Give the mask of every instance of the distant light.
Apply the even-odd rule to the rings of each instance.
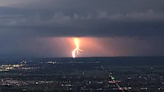
[[[112,75],[111,79],[114,80],[115,79]]]

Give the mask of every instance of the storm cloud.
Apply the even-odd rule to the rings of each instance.
[[[18,34],[23,31],[23,33],[27,35],[40,36],[94,36],[133,36],[164,36],[164,31],[163,33],[164,25],[164,14],[163,9],[164,9],[163,5],[164,1],[160,0],[129,0],[125,1],[115,0],[62,0],[33,0],[15,0],[15,2],[10,0],[3,2],[5,0],[1,0],[2,2],[0,9],[0,28],[2,31],[5,30],[11,31]]]
[[[162,42],[164,41],[164,5],[163,7],[164,1],[162,0],[0,0],[0,45],[0,56],[8,55],[13,56],[13,55],[20,56],[68,56],[69,53],[65,54],[65,51],[59,51],[60,46],[58,44],[57,40],[62,41],[57,38],[64,37],[90,37],[99,38],[96,40],[103,38],[108,40],[112,38],[113,46],[113,53],[118,53],[112,56],[119,55],[164,55],[164,52],[162,48],[164,45]],[[101,43],[102,40],[96,42],[103,44],[106,49],[110,47],[112,43],[108,42]],[[57,39],[53,40],[55,45],[51,47],[52,39]],[[104,54],[100,55],[97,55],[93,52],[95,56],[104,56]],[[137,50],[135,44],[139,44],[138,48]],[[149,49],[145,51],[148,47]],[[103,51],[108,51],[107,49]],[[36,47],[40,46],[40,48]],[[109,56],[108,54],[105,56]],[[119,40],[116,39],[119,38]],[[51,50],[54,49],[54,51]]]

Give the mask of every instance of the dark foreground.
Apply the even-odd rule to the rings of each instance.
[[[125,58],[80,58],[76,59],[68,58],[44,59],[35,59],[13,60],[8,60],[6,59],[0,60],[0,92],[101,92],[157,92],[164,92],[164,57],[127,57]]]

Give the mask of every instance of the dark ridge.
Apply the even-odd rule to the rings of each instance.
[[[164,63],[164,56],[155,56],[157,57],[153,56],[152,57],[150,56],[148,57],[91,57],[75,58],[66,57],[60,58],[32,58],[16,59],[0,59],[0,63],[5,62],[9,62],[13,63],[23,61],[21,60],[25,60],[35,62],[41,61],[44,62],[50,61],[65,62],[95,62],[106,63],[120,65],[159,65],[159,64],[163,65]]]

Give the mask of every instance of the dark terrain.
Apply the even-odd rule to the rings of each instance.
[[[98,91],[105,92],[164,92],[164,57],[115,57],[113,58],[79,58],[75,59],[69,58],[53,58],[31,59],[0,59],[0,92],[100,92]]]

